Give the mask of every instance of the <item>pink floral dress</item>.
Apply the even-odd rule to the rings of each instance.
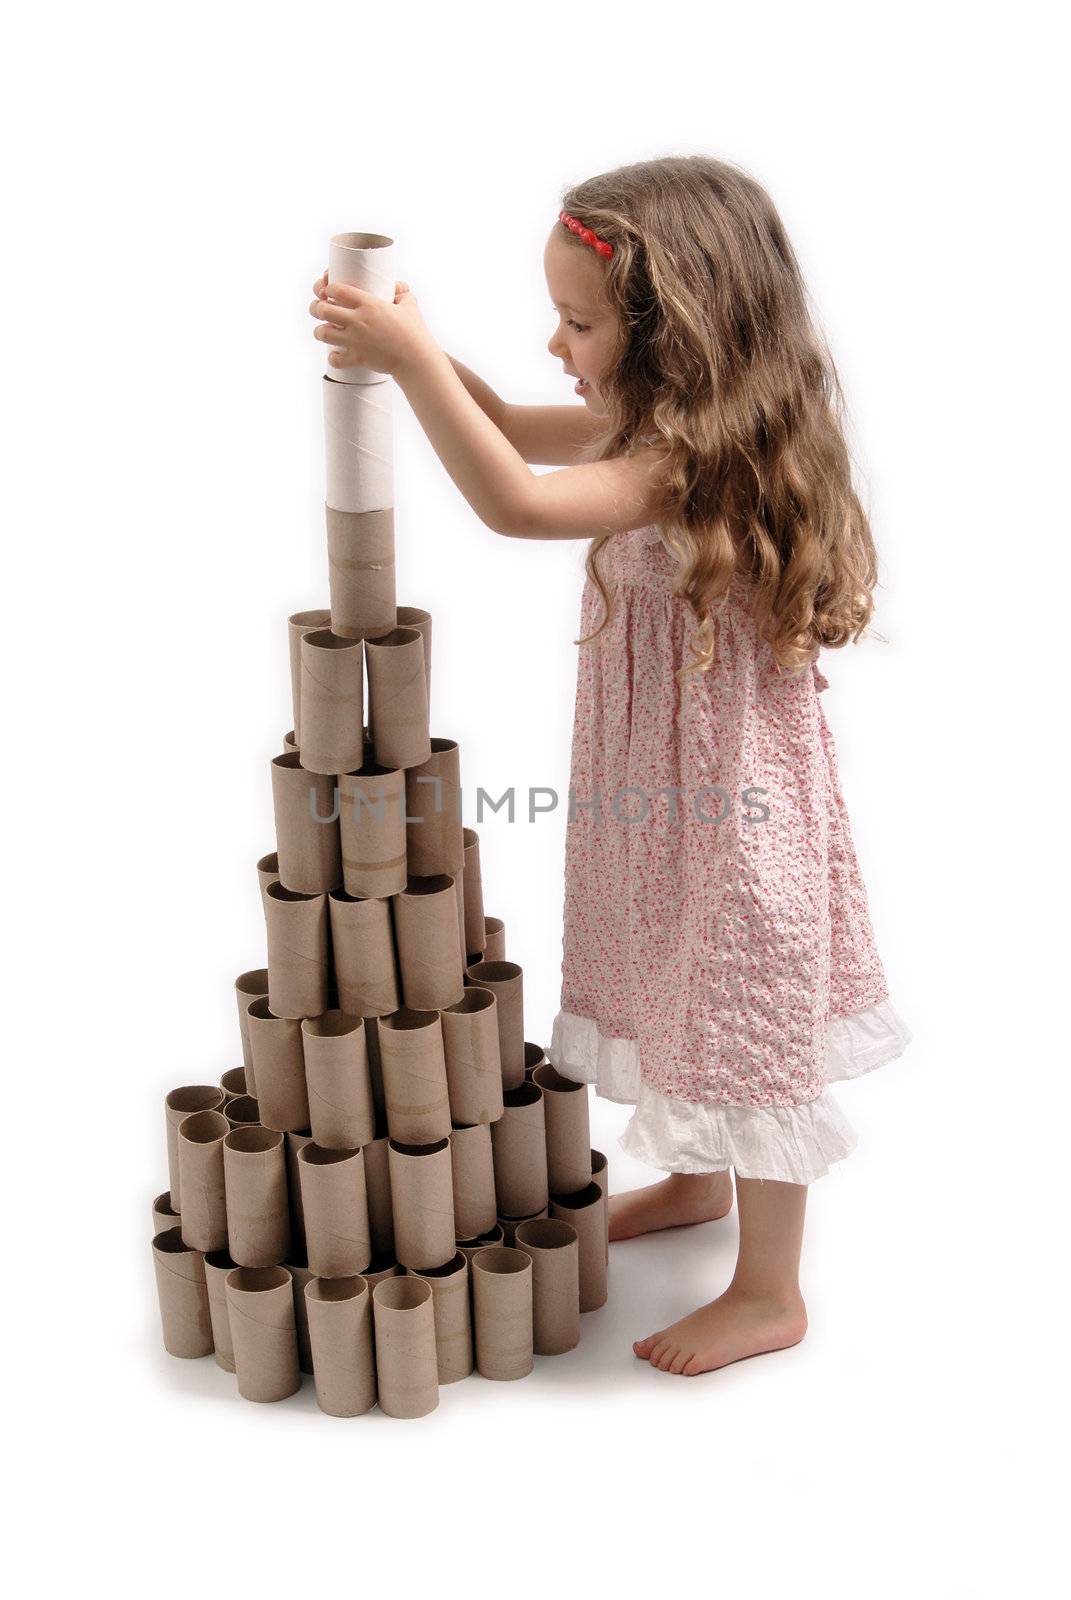
[[[839,782],[834,745],[818,694],[829,684],[815,666],[795,680],[780,676],[768,645],[759,639],[742,581],[737,579],[716,620],[712,669],[678,683],[673,672],[691,658],[692,612],[673,592],[678,564],[655,526],[616,536],[603,547],[600,566],[615,597],[611,619],[596,642],[579,647],[566,848],[561,1002],[547,1056],[565,1076],[594,1084],[598,1095],[636,1107],[620,1143],[631,1155],[666,1171],[701,1172],[734,1167],[740,1175],[808,1184],[853,1148],[855,1135],[825,1086],[832,1080],[860,1075],[898,1056],[912,1037],[890,1002]],[[584,582],[579,637],[593,632],[604,612],[598,589]]]

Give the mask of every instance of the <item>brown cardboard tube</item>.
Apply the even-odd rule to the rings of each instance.
[[[327,1007],[327,978],[328,974],[326,897],[322,894],[300,894],[288,890],[280,883],[274,883],[266,890],[268,965],[269,980],[268,999],[270,1009],[275,1016],[297,1019],[321,1014]]]
[[[374,1139],[363,1147],[370,1236],[374,1257],[394,1259],[393,1208],[390,1181],[388,1139],[385,1134]]]
[[[266,998],[251,1001],[248,1018],[261,1123],[266,1127],[286,1131],[300,1132],[309,1128],[309,1110],[303,1060],[301,1027],[299,1020],[275,1015]]]
[[[378,1016],[397,1010],[401,1001],[389,904],[386,900],[362,899],[337,890],[328,897],[332,947],[340,1008],[351,1015]]]
[[[454,894],[456,909],[458,936],[458,947],[462,955],[462,981],[464,986],[464,972],[467,961],[465,950],[464,893],[463,882],[464,868],[454,875]]]
[[[259,1103],[250,1095],[241,1095],[233,1097],[221,1108],[231,1128],[260,1124]]]
[[[284,734],[282,743],[284,752],[296,752],[299,748],[296,735],[296,731],[293,729]],[[300,655],[299,657],[299,667],[300,665]],[[323,625],[329,625],[329,622]]]
[[[153,1236],[180,1226],[180,1214],[171,1206],[170,1191],[158,1195],[153,1201],[152,1206]]]
[[[391,630],[396,624],[396,581],[394,511],[392,505],[378,510],[354,511],[338,510],[325,503],[332,631],[343,637],[361,639]]]
[[[514,1216],[500,1215],[497,1220],[503,1235],[503,1243],[510,1247],[515,1246],[517,1228],[528,1222],[541,1220],[548,1217],[549,1213],[548,1206],[544,1207],[528,1216]]]
[[[260,857],[257,862],[257,868],[262,909],[266,918],[265,896],[268,885],[279,880],[278,852],[271,852]]]
[[[304,1253],[306,1243],[303,1206],[301,1197],[300,1178],[297,1162],[300,1150],[311,1141],[311,1133],[307,1130],[287,1130],[285,1134],[286,1146],[287,1179],[291,1234],[293,1242],[291,1253],[291,1262],[296,1261],[298,1252]]]
[[[534,1069],[532,1080],[543,1092],[546,1129],[546,1145],[549,1191],[555,1194],[571,1194],[583,1188],[592,1181],[588,1090],[585,1084],[566,1079],[548,1062]]]
[[[425,671],[422,635],[416,628],[396,627],[374,640],[365,639],[364,648],[368,674],[369,698],[368,718],[377,763],[389,768],[404,769],[427,761],[431,755],[428,698],[428,680]],[[360,764],[358,760],[339,770],[351,770]]]
[[[472,1373],[474,1362],[469,1284],[468,1259],[462,1252],[456,1251],[450,1261],[441,1267],[428,1269],[407,1269],[411,1275],[425,1279],[432,1288],[438,1383],[442,1385],[458,1381]]]
[[[366,763],[357,771],[340,775],[338,782],[343,876],[345,890],[350,895],[367,898],[385,898],[404,889],[407,877],[405,803],[405,775],[400,770],[383,768],[373,761]]]
[[[223,1142],[228,1248],[235,1264],[248,1267],[265,1267],[283,1263],[290,1247],[290,1238],[284,1141],[282,1132],[259,1126],[231,1128]]]
[[[306,1248],[310,1270],[317,1277],[331,1278],[351,1276],[366,1269],[372,1257],[363,1156],[362,1150],[327,1149],[310,1140],[297,1154],[305,1224]]]
[[[325,501],[330,507],[350,512],[364,512],[388,508],[394,504],[392,385],[384,379],[375,383],[345,383],[325,375],[322,382],[325,453]]]
[[[405,770],[406,847],[409,873],[414,876],[428,877],[440,874],[459,875],[466,864],[463,835],[459,745],[455,740],[443,737],[430,737],[431,753],[427,760]]]
[[[396,1259],[405,1266],[421,1269],[441,1266],[453,1258],[455,1250],[455,1235],[450,1146],[446,1137],[432,1144],[416,1145],[402,1143],[391,1137],[387,1143],[392,1197]]]
[[[606,1200],[598,1184],[592,1181],[576,1194],[550,1197],[550,1216],[570,1223],[577,1231],[579,1244],[580,1311],[585,1312],[600,1308],[607,1300]]]
[[[298,753],[284,753],[273,758],[271,765],[273,803],[277,843],[277,878],[288,890],[312,894],[325,893],[342,885],[340,826],[340,805],[334,778],[302,767]]]
[[[370,1294],[378,1283],[388,1278],[404,1275],[405,1269],[390,1255],[374,1255],[368,1269],[360,1275],[367,1284]]]
[[[224,1190],[223,1141],[230,1129],[226,1118],[220,1111],[198,1111],[186,1117],[179,1123],[177,1143],[181,1207],[181,1235],[188,1246],[203,1253],[228,1246]]]
[[[391,898],[391,903],[405,1006],[414,1009],[440,1009],[456,1003],[464,993],[462,954],[460,949],[456,891],[453,877],[447,873],[422,878],[408,876],[405,889]]]
[[[455,1127],[450,1135],[455,1232],[458,1237],[473,1238],[493,1227],[496,1220],[496,1198],[490,1128],[486,1123],[465,1127]]]
[[[498,1216],[522,1217],[532,1216],[548,1203],[549,1192],[545,1135],[545,1113],[542,1093],[536,1085],[522,1083],[521,1087],[505,1092],[503,1117],[491,1125]]]
[[[524,1046],[524,1076],[526,1081],[530,1081],[536,1068],[542,1065],[547,1059],[543,1047],[537,1043],[525,1041]]]
[[[376,1387],[374,1371],[370,1289],[361,1276],[348,1276],[330,1280],[313,1278],[304,1290],[312,1351],[317,1402],[326,1414],[343,1417],[359,1416],[368,1411],[376,1403]]]
[[[393,1014],[379,1019],[379,1045],[384,1084],[388,1130],[393,1138],[412,1144],[428,1144],[448,1136],[451,1126],[443,1036],[438,1012],[431,1010],[413,1010],[403,1006]]]
[[[224,1102],[223,1089],[210,1085],[189,1085],[176,1088],[169,1092],[165,1100],[165,1110],[168,1166],[169,1170],[169,1192],[175,1213],[181,1212],[181,1195],[178,1156],[177,1131],[180,1124],[185,1118],[196,1111],[220,1109]]]
[[[333,775],[355,770],[363,760],[363,675],[364,645],[360,639],[344,639],[327,628],[306,633],[301,640],[301,732],[299,754],[300,765],[313,772]]]
[[[237,1267],[227,1274],[225,1282],[230,1326],[239,1393],[250,1401],[268,1402],[278,1401],[296,1392],[301,1382],[298,1354],[292,1278],[285,1267],[279,1265],[260,1268]]]
[[[382,1132],[386,1127],[386,1107],[379,1036],[379,1020],[375,1017],[365,1017],[365,1029],[370,1083],[375,1114],[377,1132]]]
[[[580,1337],[579,1282],[579,1249],[577,1232],[570,1224],[560,1220],[546,1218],[519,1223],[514,1233],[516,1248],[524,1250],[532,1258],[533,1276],[533,1339],[535,1353],[546,1355],[562,1354],[576,1347]]]
[[[504,1245],[505,1241],[503,1230],[496,1220],[495,1225],[485,1233],[471,1239],[460,1239],[456,1241],[457,1249],[465,1254],[471,1265],[472,1256],[480,1249]],[[470,1275],[470,1290],[471,1288],[471,1273]]]
[[[213,1353],[213,1340],[203,1254],[186,1245],[178,1228],[170,1228],[155,1235],[152,1242],[155,1275],[164,1346],[169,1354],[183,1358],[195,1358]]]
[[[235,1367],[225,1286],[227,1275],[237,1264],[225,1249],[204,1254],[204,1265],[216,1364],[226,1371],[234,1373]]]
[[[503,1113],[503,1093],[496,999],[493,991],[475,986],[467,987],[460,1001],[440,1011],[451,1116],[455,1124],[466,1125],[495,1122]]]
[[[483,951],[484,959],[488,961],[506,962],[505,926],[504,921],[498,918],[484,916],[485,930],[483,945]]]
[[[314,1373],[305,1290],[307,1285],[315,1280],[303,1250],[299,1251],[292,1249],[288,1260],[283,1264],[291,1275],[293,1286],[296,1330],[300,1371],[311,1375]]]
[[[386,1278],[372,1292],[375,1348],[379,1407],[387,1416],[410,1418],[426,1415],[438,1406],[437,1358],[432,1288],[426,1279],[412,1276]]]
[[[235,985],[242,1050],[243,1064],[248,1074],[252,1066],[252,1059],[249,1041],[247,1012],[249,1005],[254,999],[268,996],[268,972],[267,967],[241,973],[235,981]],[[246,1092],[256,1094],[255,1080],[247,1076]]]
[[[514,962],[485,960],[467,966],[466,974],[469,984],[488,989],[496,995],[503,1085],[506,1090],[518,1088],[524,1081],[523,977],[521,967]]]
[[[432,622],[431,613],[425,609],[412,606],[397,606],[394,627],[414,629],[420,633],[422,638],[428,705],[431,706],[431,696],[430,683],[432,656]]]
[[[466,958],[470,955],[477,959],[481,958],[485,947],[485,922],[479,842],[479,836],[476,830],[464,827],[462,831],[464,862],[462,882],[463,915],[465,934]]]
[[[365,1028],[363,1018],[328,1009],[321,1017],[305,1019],[301,1025],[310,1125],[315,1143],[327,1148],[356,1148],[367,1144],[375,1137],[375,1117],[369,1070]]]
[[[514,1380],[526,1375],[533,1370],[533,1298],[531,1257],[523,1251],[503,1246],[476,1251],[471,1260],[476,1344],[476,1367],[482,1376],[496,1380]]]
[[[606,1230],[605,1251],[607,1262],[609,1258],[609,1246],[608,1187],[608,1163],[606,1155],[593,1148],[590,1153],[591,1158],[592,1180],[598,1184],[603,1195],[607,1226]]]
[[[319,609],[295,613],[288,618],[289,651],[294,725],[293,736],[295,748],[300,747],[300,694],[301,672],[301,639],[306,633],[328,629],[331,625],[331,613],[329,609]]]
[[[225,1102],[249,1093],[244,1066],[226,1070],[220,1077],[220,1086],[223,1090]]]

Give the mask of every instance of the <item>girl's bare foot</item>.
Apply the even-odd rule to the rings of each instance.
[[[693,1376],[748,1357],[785,1348],[802,1341],[808,1325],[803,1299],[797,1294],[786,1300],[765,1298],[730,1287],[723,1295],[668,1327],[633,1344],[634,1353],[662,1371]]]
[[[732,1206],[733,1188],[730,1172],[725,1171],[706,1174],[671,1174],[659,1182],[609,1197],[609,1240],[617,1241],[664,1229],[715,1220],[725,1216]]]

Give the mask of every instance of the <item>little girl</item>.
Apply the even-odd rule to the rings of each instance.
[[[392,302],[320,279],[311,308],[335,365],[364,364],[395,376],[444,465],[483,522],[504,536],[590,540],[582,602],[566,853],[562,997],[547,1055],[561,1073],[635,1108],[620,1144],[668,1177],[610,1201],[612,1240],[721,1217],[731,1209],[735,1171],[741,1242],[733,1281],[714,1302],[633,1344],[636,1355],[665,1371],[689,1376],[800,1341],[807,1325],[798,1279],[807,1186],[853,1149],[854,1134],[826,1087],[898,1057],[912,1036],[890,1004],[822,703],[818,652],[859,638],[872,615],[877,559],[866,516],[852,487],[834,366],[810,320],[802,274],[777,212],[763,187],[736,167],[698,156],[633,163],[571,188],[546,242],[543,265],[559,322],[547,346],[582,396],[583,406],[510,406],[435,343],[404,283]],[[528,462],[564,468],[534,475]]]

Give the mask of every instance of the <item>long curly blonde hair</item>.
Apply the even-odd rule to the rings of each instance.
[[[822,646],[838,648],[862,635],[872,615],[877,562],[869,521],[854,490],[843,424],[844,398],[831,356],[810,315],[802,274],[779,215],[763,186],[735,165],[702,156],[669,156],[620,167],[567,189],[561,206],[612,245],[603,291],[621,321],[622,338],[615,360],[598,385],[607,414],[605,430],[584,453],[585,460],[611,459],[651,443],[664,453],[665,504],[659,523],[680,564],[675,594],[685,598],[700,626],[690,642],[696,657],[676,677],[710,669],[714,653],[714,615],[738,576],[751,585],[758,633],[769,642],[778,671],[791,676],[808,668]],[[591,643],[608,624],[611,600],[596,561],[609,533],[594,536],[584,564],[607,609],[598,629],[575,643]],[[579,251],[591,247],[563,228]]]

